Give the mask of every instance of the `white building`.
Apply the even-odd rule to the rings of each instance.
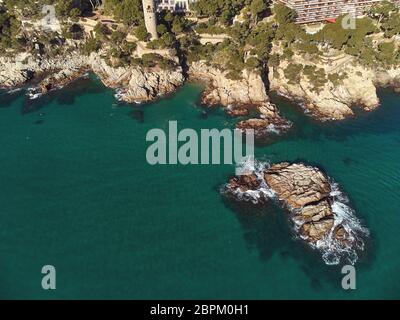
[[[190,10],[190,4],[198,0],[156,0],[157,9],[160,10],[167,10],[175,12],[185,12]]]

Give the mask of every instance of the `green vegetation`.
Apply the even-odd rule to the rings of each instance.
[[[217,21],[223,24],[227,25],[231,24],[233,19],[235,15],[239,14],[244,7],[252,2],[251,0],[199,0],[192,4],[192,8],[198,16],[204,16],[213,18]]]
[[[214,35],[226,33],[228,29],[225,28],[217,25],[212,25],[204,23],[199,23],[195,28],[196,32],[200,33],[200,34],[204,33],[211,34],[216,34]]]
[[[111,32],[107,26],[101,23],[97,23],[93,30],[95,33],[97,38],[98,38],[102,40],[106,40],[106,39],[111,33]]]
[[[137,45],[126,41],[128,34],[134,34],[138,40],[147,42],[147,49],[169,49],[177,53],[181,61],[188,63],[201,60],[225,71],[230,79],[240,79],[244,69],[260,72],[268,66],[272,67],[274,76],[279,76],[278,67],[285,60],[288,65],[284,72],[285,77],[292,83],[298,83],[299,77],[304,76],[313,84],[318,92],[327,81],[339,85],[347,76],[341,73],[325,74],[325,71],[305,62],[301,64],[295,59],[300,56],[306,61],[323,63],[325,53],[340,55],[340,51],[349,54],[366,66],[380,66],[389,68],[400,64],[400,56],[399,47],[394,37],[400,34],[400,12],[398,7],[387,1],[380,2],[371,7],[365,17],[356,20],[356,29],[343,29],[342,24],[344,17],[339,17],[336,23],[327,24],[315,34],[307,34],[302,26],[295,23],[296,12],[282,4],[269,2],[264,0],[199,0],[191,5],[194,13],[201,21],[196,23],[183,14],[173,13],[166,11],[158,12],[158,29],[159,39],[151,41],[144,23],[141,0],[6,0],[0,10],[0,50],[35,50],[32,41],[25,31],[27,24],[22,29],[20,19],[42,18],[41,7],[45,4],[55,4],[57,18],[63,21],[61,34],[37,35],[44,51],[54,53],[61,49],[65,39],[77,40],[76,44],[86,54],[102,50],[109,58],[110,64],[114,66],[137,65],[153,68],[155,64],[165,69],[172,68],[174,63],[167,59],[157,56],[146,56],[142,59],[132,58]],[[102,14],[109,15],[119,23],[107,27],[105,23],[99,22],[95,27],[91,35],[85,33],[77,18],[88,15],[99,7]],[[223,35],[225,39],[222,43],[201,45],[200,38],[204,33]]]
[[[147,44],[147,48],[152,49],[160,49],[173,48],[176,42],[175,36],[169,33],[164,33],[159,39],[155,40],[152,41]]]
[[[285,78],[289,80],[288,83],[294,85],[300,82],[301,78],[301,74],[303,70],[303,66],[301,64],[289,63],[289,64],[284,70],[284,72]]]
[[[276,3],[273,9],[273,12],[275,16],[275,20],[279,25],[283,25],[288,24],[294,22],[297,16],[297,12],[280,3]]]
[[[90,55],[91,52],[96,52],[100,50],[101,48],[101,42],[99,39],[91,37],[89,37],[86,41],[82,47],[82,52],[87,55]]]
[[[150,37],[144,24],[145,23],[141,23],[135,30],[135,35],[138,39],[140,41],[148,41],[148,40]]]
[[[345,73],[340,73],[342,74],[336,73],[332,73],[328,75],[328,80],[333,83],[332,84],[336,86],[342,84],[344,79],[345,79],[349,76]],[[358,76],[362,76],[362,74],[358,74]],[[358,73],[360,73],[359,71]]]
[[[148,54],[146,54],[142,56],[142,65],[147,68],[151,68],[158,67],[163,70],[174,70],[177,66],[175,62],[169,59],[167,59],[158,54],[152,53]]]
[[[305,65],[303,69],[303,73],[311,84],[312,84],[312,87],[313,91],[317,92],[317,93],[321,91],[325,84],[328,82],[325,71],[323,68],[318,68],[314,66],[310,65]]]
[[[318,93],[322,90],[324,86],[328,81],[335,82],[335,84],[340,84],[345,77],[338,74],[334,74],[327,76],[323,68],[318,68],[313,65],[305,65],[293,63],[289,63],[287,67],[284,70],[285,78],[289,80],[288,83],[294,85],[298,84],[302,78],[302,76],[305,76],[312,86],[312,90]]]
[[[268,7],[268,5],[266,1],[262,0],[253,0],[250,5],[250,10],[255,21],[257,22],[259,18],[264,17],[267,11]]]
[[[15,48],[19,46],[18,37],[19,30],[20,26],[20,22],[14,17],[16,16],[11,15],[6,11],[0,9],[0,49]]]
[[[126,26],[138,25],[143,22],[143,17],[142,0],[104,0],[104,10],[106,14],[114,16],[116,20],[123,22]]]

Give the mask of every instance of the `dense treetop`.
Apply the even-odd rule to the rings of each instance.
[[[357,19],[355,29],[343,29],[342,24],[344,17],[339,17],[336,23],[326,24],[318,33],[308,34],[303,27],[295,23],[296,12],[282,4],[273,4],[264,0],[199,0],[192,4],[192,17],[198,17],[202,21],[196,23],[183,14],[179,14],[163,11],[158,13],[158,28],[160,39],[146,43],[149,49],[173,49],[183,61],[193,61],[202,60],[228,71],[231,78],[239,78],[243,69],[263,71],[266,65],[277,66],[281,60],[291,61],[295,54],[301,55],[312,61],[317,61],[326,51],[335,50],[354,56],[367,66],[379,64],[386,66],[398,64],[400,60],[398,46],[393,38],[400,34],[400,10],[393,3],[386,1],[375,4],[362,19]],[[87,54],[107,47],[112,61],[123,64],[140,63],[131,57],[136,45],[126,41],[126,36],[129,32],[142,41],[149,41],[149,36],[144,25],[141,0],[6,0],[0,10],[0,50],[21,50],[30,42],[30,38],[22,32],[20,20],[42,17],[41,8],[47,4],[55,5],[57,18],[64,22],[61,37],[69,39],[84,40],[82,50]],[[105,15],[111,16],[123,26],[110,30],[100,23],[96,26],[94,37],[86,35],[76,22],[78,17],[88,17],[96,9]],[[203,33],[224,34],[230,37],[218,45],[200,45],[199,38]],[[288,76],[303,72],[307,77],[316,81],[312,74],[322,75],[322,70],[296,66],[292,66],[284,73]],[[332,75],[329,81],[342,81],[341,75]],[[280,53],[272,53],[272,47],[281,47]]]

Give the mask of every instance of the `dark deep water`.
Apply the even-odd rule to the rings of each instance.
[[[263,299],[278,298],[323,299],[400,298],[400,216],[398,208],[400,203],[400,97],[385,89],[380,92],[382,106],[377,111],[338,123],[319,124],[304,116],[299,110],[277,97],[273,99],[296,126],[293,130],[273,143],[256,149],[257,158],[274,162],[299,160],[322,167],[346,192],[356,213],[371,234],[357,264],[357,289],[348,293],[342,289],[340,267],[325,265],[319,254],[293,238],[287,219],[281,210],[272,206],[259,209],[225,202],[218,189],[235,170],[230,165],[150,166],[146,161],[146,133],[153,128],[167,129],[169,120],[177,120],[179,128],[223,128],[234,123],[219,110],[210,111],[206,117],[202,108],[195,104],[202,89],[195,85],[187,85],[175,95],[150,105],[133,107],[117,105],[112,92],[94,80],[85,80],[26,105],[22,92],[12,94],[0,93],[0,206],[0,298],[44,299],[97,298],[165,299],[186,298],[211,299]],[[57,289],[51,292],[41,289],[41,267],[48,264],[57,268]]]

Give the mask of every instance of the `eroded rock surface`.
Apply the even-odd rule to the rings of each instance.
[[[298,55],[293,58],[291,62],[287,61],[282,61],[278,67],[270,67],[269,75],[270,89],[276,91],[280,94],[300,104],[305,110],[305,111],[318,120],[323,121],[340,120],[354,116],[354,109],[359,108],[365,111],[371,111],[376,109],[380,104],[377,92],[377,87],[382,87],[389,86],[398,90],[400,82],[400,68],[385,69],[379,68],[368,68],[358,63],[354,57],[341,53],[331,65],[323,60],[319,61],[315,59],[310,60]],[[285,76],[285,70],[290,63],[313,66],[319,69],[323,69],[326,75],[341,73],[345,78],[337,83],[333,83],[329,80],[320,88],[316,90],[315,85],[304,75],[300,77],[299,81],[291,82]]]
[[[313,167],[302,165],[304,164],[295,164],[281,163],[273,166],[266,171],[264,175],[266,181],[271,188],[278,194],[280,199],[284,201],[290,208],[299,209],[308,204],[320,201],[328,197],[331,190],[329,182],[325,175],[319,170]]]
[[[79,78],[84,73],[90,70],[97,74],[105,85],[113,89],[120,88],[118,97],[121,101],[128,102],[146,102],[151,101],[161,96],[174,92],[185,80],[183,75],[182,68],[178,66],[175,70],[166,71],[164,70],[146,70],[143,68],[135,66],[114,68],[108,65],[101,55],[101,53],[92,53],[89,58],[78,53],[73,53],[54,58],[45,58],[31,55],[27,53],[19,54],[14,57],[0,57],[0,87],[12,88],[23,85],[34,77],[48,74],[39,84],[34,91],[36,95],[47,93],[48,91],[60,88]]]
[[[263,80],[259,74],[244,70],[242,74],[242,79],[236,80],[229,79],[226,72],[200,61],[201,62],[195,62],[190,65],[189,74],[192,79],[204,81],[207,83],[207,87],[202,96],[202,103],[210,106],[215,105],[232,106],[237,107],[249,105],[259,105],[269,102],[269,100]]]

